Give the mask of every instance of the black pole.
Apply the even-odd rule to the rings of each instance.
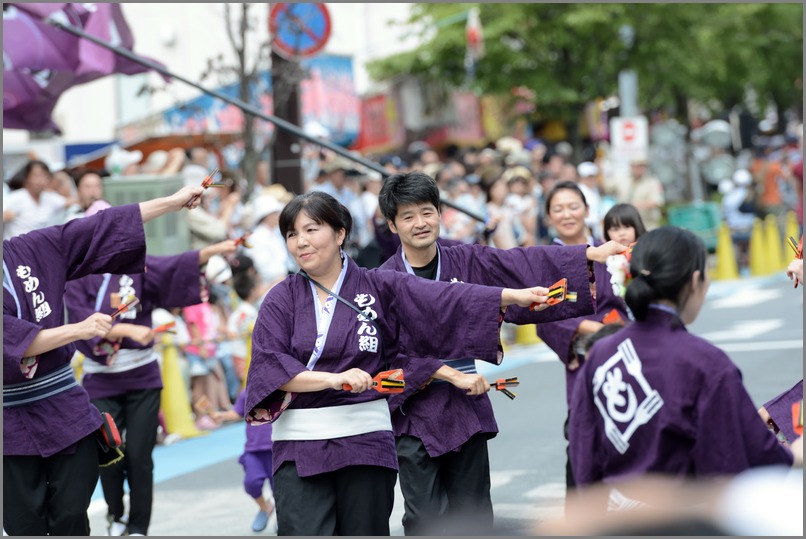
[[[291,131],[278,129],[273,142],[271,156],[271,176],[272,182],[281,184],[291,193],[302,194],[304,190],[301,165],[301,146],[299,138]],[[293,124],[300,125],[299,86],[297,76],[298,66],[272,51],[271,56],[271,75],[273,100],[275,114]]]
[[[124,48],[118,47],[89,34],[71,25],[50,18],[46,18],[44,22],[74,35],[88,40],[134,62],[138,63],[166,76],[183,82],[219,99],[238,107],[245,112],[272,123],[278,128],[310,142],[324,147],[345,158],[362,165],[367,168],[380,173],[384,178],[390,175],[386,169],[376,163],[354,155],[345,149],[328,141],[309,135],[295,125],[278,117],[266,114],[259,109],[239,99],[227,96],[217,91],[208,89],[188,79],[173,73],[153,62],[139,56]],[[481,222],[487,222],[483,217],[467,209],[443,199],[441,203],[463,213]],[[20,10],[25,11],[24,5],[19,5]],[[38,17],[38,15],[26,12],[33,17]]]

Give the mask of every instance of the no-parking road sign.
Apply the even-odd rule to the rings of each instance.
[[[646,116],[635,116],[631,117],[615,117],[610,120],[610,139],[612,152],[614,158],[628,162],[640,159],[647,159],[649,147],[648,140],[648,122]]]
[[[271,8],[269,16],[269,29],[273,49],[278,53],[290,59],[294,60],[313,56],[323,48],[329,39],[331,31],[331,23],[330,16],[325,4],[321,3],[274,3]]]

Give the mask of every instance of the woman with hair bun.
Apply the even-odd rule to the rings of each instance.
[[[743,384],[740,371],[724,352],[701,338],[688,333],[686,326],[696,319],[703,305],[710,282],[707,273],[707,251],[702,241],[691,232],[675,227],[662,227],[643,235],[633,248],[630,266],[632,278],[624,297],[635,318],[634,323],[594,344],[581,370],[573,391],[569,429],[571,462],[577,487],[603,482],[612,485],[629,476],[656,473],[681,478],[699,478],[735,474],[754,467],[779,464],[791,465],[794,457],[766,428]]]

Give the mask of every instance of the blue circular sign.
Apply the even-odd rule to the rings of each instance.
[[[272,46],[278,53],[295,58],[307,57],[312,56],[324,47],[330,37],[331,29],[330,15],[324,3],[277,3],[272,5],[269,17],[269,29],[272,40]]]

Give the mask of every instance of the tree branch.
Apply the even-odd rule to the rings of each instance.
[[[242,40],[240,46],[238,43],[233,32],[231,24],[231,19],[230,4],[225,2],[225,25],[228,39],[234,50],[239,56],[243,53],[244,44]]]

